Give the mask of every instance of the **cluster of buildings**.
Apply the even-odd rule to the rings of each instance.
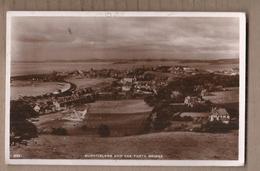
[[[148,73],[151,72],[164,73],[168,73],[176,75],[193,75],[205,73],[208,73],[208,71],[202,70],[200,70],[196,68],[188,66],[176,65],[178,66],[170,66],[158,65],[158,66],[151,67],[153,66],[148,67],[142,66],[144,67],[129,69],[131,70],[124,70],[108,69],[104,69],[96,70],[92,68],[88,71],[84,71],[78,70],[73,72],[68,75],[73,76],[82,76],[92,78],[98,78],[96,77],[105,78],[113,78],[118,79],[131,78],[135,78],[138,80],[150,80],[154,78]]]
[[[33,109],[38,113],[41,115],[42,114],[46,114],[59,111],[67,109],[64,107],[62,107],[58,101],[49,101],[48,103],[40,102],[36,102],[34,105]]]
[[[149,81],[142,81],[138,80],[134,77],[135,78],[124,78],[120,80],[120,82],[122,86],[122,92],[132,92],[133,97],[144,97],[148,95],[158,94],[157,93],[158,86],[159,87],[168,85],[167,84],[166,82],[156,81],[155,80]]]
[[[186,104],[187,106],[192,108],[193,107],[199,106],[200,105],[204,105],[206,103],[205,100],[204,101],[201,97],[193,96],[187,96],[186,98],[185,96],[184,102],[185,106]]]
[[[43,96],[40,98],[33,98],[27,97],[22,99],[26,101],[33,107],[34,110],[40,114],[46,114],[64,110],[68,107],[72,106],[76,104],[82,104],[92,102],[95,100],[94,93],[92,89],[90,88],[83,88],[85,89],[73,90],[72,92],[71,90],[69,95],[59,95],[51,94],[47,96]]]
[[[214,72],[215,74],[226,75],[231,76],[235,76],[239,75],[239,68],[230,68],[232,69],[228,69],[220,71],[216,71]]]
[[[218,108],[214,107],[210,112],[186,112],[180,113],[180,117],[188,117],[192,118],[192,119],[194,123],[198,123],[205,124],[207,122],[220,122],[224,124],[229,124],[231,119],[230,115],[225,108]]]
[[[196,68],[188,66],[176,65],[178,66],[167,66],[169,67],[163,66],[157,68],[159,69],[155,69],[166,73],[169,73],[180,76],[183,75],[194,75],[199,74],[208,73],[208,72],[204,70],[200,70]]]
[[[98,78],[96,77],[105,78],[113,78],[117,79],[122,78],[126,76],[126,71],[121,71],[113,69],[104,69],[96,70],[92,68],[88,71],[80,71],[82,76],[83,74],[85,77],[92,78]],[[77,72],[76,74],[78,74]]]
[[[50,113],[63,110],[72,105],[77,104],[82,104],[92,102],[96,100],[126,99],[127,98],[143,98],[148,96],[157,94],[158,88],[167,86],[168,81],[164,79],[155,79],[155,77],[161,77],[159,76],[154,76],[153,73],[170,73],[176,75],[181,75],[185,74],[194,75],[200,73],[207,72],[192,67],[186,66],[158,66],[154,67],[145,67],[136,69],[126,70],[121,71],[114,69],[105,69],[97,70],[91,69],[88,71],[84,71],[78,70],[74,72],[70,73],[55,73],[56,76],[61,77],[66,77],[70,76],[77,77],[84,77],[95,78],[99,77],[106,78],[115,78],[117,81],[116,85],[112,85],[106,90],[98,90],[94,91],[90,88],[76,89],[72,89],[68,87],[63,90],[55,92],[51,94],[45,95],[39,98],[35,97],[27,99],[31,105],[37,113],[43,114]],[[184,97],[180,92],[176,91],[172,91],[170,95],[171,99],[184,99],[183,104],[190,108],[196,108],[197,106],[201,106],[206,105],[205,99],[204,101],[202,97],[208,93],[206,89],[202,89],[201,93],[201,97],[193,96],[188,96]],[[211,113],[220,113],[217,115],[210,115],[211,117],[210,121],[215,119],[219,120],[224,118],[225,109],[216,109]],[[235,74],[239,72],[237,69],[232,69],[232,74]],[[67,90],[67,94],[60,95],[65,92],[66,92]]]
[[[176,129],[186,130],[193,131],[198,130],[202,130],[204,125],[213,125],[216,123],[220,123],[230,127],[230,123],[234,123],[235,122],[231,121],[231,116],[225,108],[221,107],[217,107],[210,103],[206,103],[208,102],[203,99],[203,96],[186,96],[184,99],[183,103],[172,103],[171,106],[174,109],[176,109],[172,117],[174,121],[182,121],[179,123],[188,122],[191,124],[184,124],[187,125],[183,127],[179,127],[177,123],[177,125],[175,125]],[[181,95],[178,91],[174,91],[173,93],[172,91],[172,96],[176,97]],[[207,93],[203,91],[202,93]]]

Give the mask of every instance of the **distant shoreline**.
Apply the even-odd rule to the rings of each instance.
[[[230,59],[220,60],[189,60],[147,60],[144,59],[140,60],[131,60],[111,61],[105,60],[107,61],[75,61],[77,60],[71,61],[42,61],[44,62],[38,61],[31,61],[15,62],[11,63],[11,75],[14,76],[26,75],[35,74],[46,74],[54,72],[52,71],[63,72],[71,72],[79,70],[87,71],[93,69],[98,70],[107,69],[111,69],[124,70],[131,69],[139,67],[164,66],[189,66],[206,70],[214,71],[222,69],[233,68],[239,68],[239,60]]]

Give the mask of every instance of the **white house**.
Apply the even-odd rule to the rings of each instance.
[[[61,109],[61,108],[60,104],[56,101],[54,101],[53,104],[54,106],[56,111],[60,111]]]
[[[231,117],[230,119],[230,114],[225,110],[227,109],[221,108],[213,108],[210,114],[209,119],[210,122],[217,121],[219,121],[225,124],[229,124]]]
[[[131,90],[131,86],[124,85],[123,87],[122,85],[122,91],[126,91],[124,92],[129,91]]]

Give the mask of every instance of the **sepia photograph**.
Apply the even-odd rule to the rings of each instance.
[[[6,52],[5,157],[7,164],[85,165],[172,166],[243,166],[245,158],[246,78],[246,58],[245,54],[246,28],[245,14],[237,12],[71,12],[9,11],[7,15]]]

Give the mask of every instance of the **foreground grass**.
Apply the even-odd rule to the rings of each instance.
[[[123,137],[112,137],[104,138],[89,136],[65,136],[41,135],[37,138],[29,142],[27,146],[23,145],[13,146],[11,148],[11,154],[21,154],[23,158],[44,159],[84,159],[84,154],[129,154],[133,155],[142,154],[148,154],[163,155],[163,159],[191,159],[202,160],[206,159],[217,160],[231,160],[237,159],[238,153],[238,131],[223,134],[200,133],[188,132],[168,132],[152,133],[143,135],[139,135]]]

